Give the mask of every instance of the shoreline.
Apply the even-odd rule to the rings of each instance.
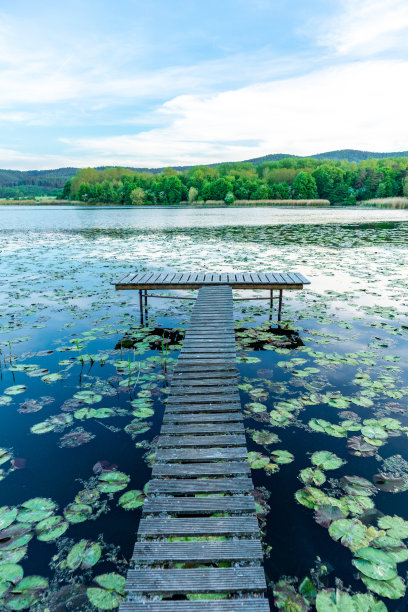
[[[309,209],[332,210],[336,209],[349,210],[353,209],[366,210],[408,210],[408,206],[401,207],[397,207],[390,205],[361,205],[357,204],[353,205],[329,205],[325,206],[319,205],[292,205],[284,204],[280,205],[276,204],[252,205],[202,205],[200,206],[175,204],[139,206],[111,204],[102,203],[94,204],[66,202],[62,203],[48,202],[40,203],[22,202],[5,203],[0,202],[0,207],[8,208],[17,207],[41,208],[44,207],[64,208],[103,209],[101,208],[120,210],[215,210],[252,208],[289,209]]]

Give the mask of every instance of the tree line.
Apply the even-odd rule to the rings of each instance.
[[[117,167],[98,170],[91,168],[80,169],[74,177],[65,184],[62,195],[64,199],[95,203],[99,202],[123,205],[160,205],[202,201],[223,201],[228,204],[238,200],[299,199],[328,199],[332,204],[352,205],[361,200],[408,195],[408,158],[369,159],[359,162],[292,157],[276,161],[268,161],[255,166],[249,162],[225,163],[214,167],[204,166],[195,166],[188,170],[180,171],[168,168],[158,174],[134,171]]]

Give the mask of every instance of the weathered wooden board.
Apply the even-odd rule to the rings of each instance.
[[[171,497],[148,499],[145,502],[143,508],[144,515],[151,514],[165,514],[201,515],[218,513],[239,514],[255,513],[255,504],[253,496],[249,495],[229,495],[222,497],[213,497],[209,496],[205,497]]]
[[[231,288],[227,286],[211,287],[215,283],[226,282],[227,274],[202,274],[192,273],[166,274],[163,278],[146,273],[138,278],[131,277],[130,282],[157,282],[163,286],[170,282],[179,289],[187,282],[200,282],[207,286],[200,291],[172,379],[147,496],[144,503],[133,558],[136,568],[128,572],[126,587],[128,601],[119,606],[122,612],[134,612],[140,610],[156,612],[200,612],[266,612],[269,608],[268,602],[260,596],[267,589],[261,564],[262,556],[252,483],[247,455],[246,440],[238,388]],[[192,593],[218,593],[229,592],[234,599],[198,601],[151,601],[151,595],[168,596]],[[166,538],[198,538],[215,536],[227,538],[221,541],[167,542]],[[256,273],[233,275],[237,282],[266,282]],[[193,567],[214,562],[229,561],[240,565],[233,568]],[[188,562],[187,569],[172,568],[173,563]]]

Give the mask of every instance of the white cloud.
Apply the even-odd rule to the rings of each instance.
[[[393,50],[401,54],[402,48],[406,48],[408,44],[408,4],[406,0],[343,0],[340,5],[342,10],[330,20],[321,23],[321,32],[317,39],[321,44],[326,45],[340,55],[357,55],[361,57],[372,56],[380,52]]]
[[[124,163],[137,166],[174,165],[243,159],[274,152],[289,152],[303,155],[335,149],[352,148],[381,151],[404,150],[408,148],[405,129],[407,87],[404,77],[408,69],[408,62],[382,61],[377,60],[343,65],[315,72],[305,76],[246,87],[213,95],[186,95],[177,97],[164,104],[158,111],[161,116],[168,116],[170,122],[167,126],[138,133],[104,138],[87,138],[64,142],[80,153],[95,156],[98,160],[105,159],[105,163]],[[259,141],[254,146],[250,141]]]

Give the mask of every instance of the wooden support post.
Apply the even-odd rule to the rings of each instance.
[[[271,289],[270,292],[270,314],[269,319],[270,323],[272,321],[273,303],[273,298],[274,300],[273,293],[273,289]]]
[[[147,288],[144,292],[144,300],[145,316],[146,326],[148,323],[148,309],[147,292]]]
[[[279,299],[278,316],[278,321],[280,321],[281,320],[282,306],[283,291],[282,288],[279,292]]]
[[[140,322],[142,326],[143,324],[143,292],[140,288],[139,292],[139,296],[140,314]]]

